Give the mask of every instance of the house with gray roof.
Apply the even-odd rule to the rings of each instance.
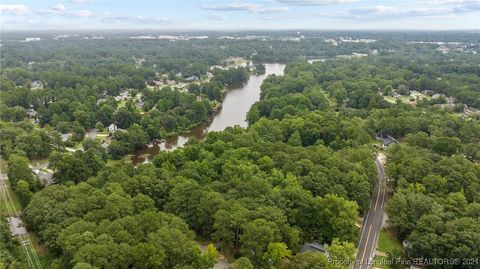
[[[387,147],[393,144],[398,143],[398,142],[396,139],[389,135],[380,132],[375,134],[376,139],[380,141],[382,144],[380,145],[384,148],[388,148]]]
[[[301,247],[300,252],[310,252],[308,251],[314,252],[318,252],[322,253],[326,256],[328,257],[327,244],[315,243],[306,243]]]

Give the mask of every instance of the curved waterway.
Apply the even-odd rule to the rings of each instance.
[[[136,164],[144,162],[149,162],[157,154],[162,150],[173,150],[184,145],[188,141],[190,137],[194,137],[200,140],[204,138],[209,131],[222,131],[228,127],[238,125],[242,127],[247,127],[246,115],[250,108],[260,97],[260,87],[264,79],[271,74],[282,75],[285,67],[285,64],[265,64],[266,70],[265,74],[261,75],[252,75],[246,83],[241,87],[233,89],[227,92],[222,104],[222,108],[217,112],[209,123],[191,130],[182,134],[157,143],[152,144],[145,148],[135,152],[131,158],[132,162]]]

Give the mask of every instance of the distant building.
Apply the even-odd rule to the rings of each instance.
[[[115,101],[120,101],[130,98],[130,93],[127,91],[123,91],[125,92],[120,93],[120,95],[114,97]]]
[[[42,182],[45,187],[50,185],[54,183],[53,175],[53,171],[51,169],[45,168],[43,169],[33,169],[32,171],[38,179],[39,180]]]
[[[43,85],[42,82],[37,80],[38,81],[32,81],[31,84],[31,89],[34,90],[39,89],[43,89]]]
[[[470,107],[469,108],[466,104],[464,108],[464,113],[467,114],[471,114],[480,113],[480,110]]]
[[[191,76],[189,77],[184,79],[185,82],[191,82],[198,81],[199,79],[199,77],[197,76]]]
[[[376,133],[375,135],[376,139],[382,142],[382,146],[383,148],[387,148],[389,146],[393,144],[398,143],[398,142],[396,139],[389,135],[386,135],[382,133]]]
[[[116,126],[114,123],[111,123],[108,127],[109,134],[112,135],[118,130],[117,124]]]
[[[72,133],[68,133],[64,134],[60,134],[60,135],[62,142],[65,142],[70,139],[73,135]]]
[[[327,246],[326,244],[312,243],[306,243],[301,247],[300,252],[310,252],[308,251],[316,252],[320,252],[328,256]]]
[[[31,118],[36,118],[37,114],[38,115],[37,111],[32,108],[29,108],[27,111],[27,115]]]
[[[99,98],[101,99],[97,99],[96,104],[98,105],[102,103],[107,101],[107,99],[105,98]]]
[[[0,181],[2,181],[8,179],[8,175],[6,174],[0,173]]]
[[[414,91],[410,91],[410,96],[416,99],[421,97],[421,96],[420,92],[416,91],[412,90]]]
[[[41,38],[39,37],[27,37],[23,40],[19,42],[28,42],[41,41]]]

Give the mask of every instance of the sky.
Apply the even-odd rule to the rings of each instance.
[[[163,0],[80,0],[46,1],[42,0],[20,1],[0,0],[0,25],[3,30],[70,30],[139,29],[178,30],[276,30],[287,29],[344,30],[480,30],[480,0],[393,0],[387,1],[363,0],[257,0],[243,1]]]

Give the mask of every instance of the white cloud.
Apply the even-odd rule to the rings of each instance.
[[[331,5],[348,3],[360,1],[358,0],[275,0],[275,2],[277,2],[290,5],[294,5],[311,6],[316,6]]]
[[[279,15],[281,16],[275,15],[277,16],[265,16],[260,18],[260,19],[268,21],[272,21],[287,20],[298,19],[302,17],[297,16],[292,16],[294,15],[289,16]]]
[[[81,10],[77,12],[76,11],[75,15],[81,17],[91,17],[95,14],[94,13],[88,10]]]
[[[59,3],[55,5],[51,8],[51,9],[55,11],[63,12],[67,9],[66,8],[63,4]]]
[[[216,11],[244,11],[252,13],[268,14],[281,13],[286,12],[290,9],[287,7],[264,7],[260,4],[248,3],[243,3],[231,2],[233,3],[221,4],[215,4],[213,5],[209,4],[205,4],[201,5],[201,9]]]
[[[27,6],[23,5],[10,5],[6,4],[8,5],[0,5],[0,12],[7,14],[8,13],[20,15],[24,15],[28,13],[28,9]]]
[[[71,3],[79,4],[90,3],[95,1],[93,0],[70,0]]]
[[[115,23],[120,22],[124,23],[127,22],[137,24],[150,24],[175,25],[180,25],[181,23],[167,17],[153,16],[155,17],[147,17],[140,15],[114,15],[109,11],[102,13],[104,14],[98,17],[101,22],[106,23]]]
[[[352,9],[340,14],[341,13],[334,14],[333,17],[338,17],[346,19],[357,19],[361,18],[368,19],[381,19],[410,18],[415,17],[420,18],[420,17],[424,18],[428,17],[449,15],[449,16],[462,13],[475,12],[480,10],[480,0],[471,0],[457,1],[437,1],[437,5],[432,2],[428,5],[423,4],[419,5],[413,5],[409,7],[404,5],[398,6],[389,6],[381,5]],[[447,3],[460,3],[452,5]]]
[[[223,21],[227,19],[227,17],[221,14],[211,14],[207,16],[208,19],[214,21]]]
[[[287,7],[272,7],[270,8],[262,8],[256,11],[258,13],[266,14],[283,13],[289,11],[289,8]]]
[[[206,10],[223,11],[252,11],[260,9],[262,6],[258,4],[248,3],[237,3],[233,2],[235,3],[219,4],[212,5],[210,4],[204,4],[200,7]]]

